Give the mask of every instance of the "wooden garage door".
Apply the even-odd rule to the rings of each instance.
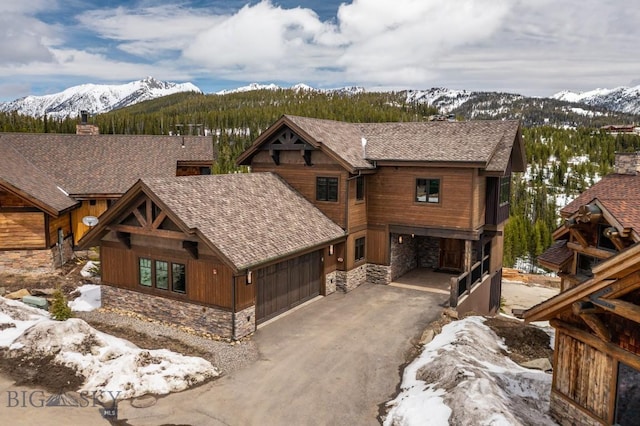
[[[318,295],[321,282],[321,252],[317,251],[255,271],[257,295],[256,293],[256,321],[260,323],[284,312],[293,307]]]

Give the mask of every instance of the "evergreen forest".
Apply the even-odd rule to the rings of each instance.
[[[261,90],[221,95],[205,95],[194,93],[184,93],[172,95],[91,117],[89,122],[98,126],[101,134],[209,134],[219,157],[212,170],[215,174],[243,171],[235,166],[234,160],[260,133],[284,114],[296,115],[353,122],[378,122],[423,121],[439,112],[423,103],[407,103],[405,93],[384,92],[376,93],[355,93],[282,90]],[[552,242],[551,234],[559,224],[558,210],[566,203],[612,170],[615,151],[640,151],[640,137],[633,135],[612,135],[590,127],[565,128],[532,125],[525,113],[516,115],[529,127],[522,128],[528,164],[528,172],[514,174],[512,184],[511,215],[505,230],[504,264],[532,270],[535,257],[543,252]],[[72,117],[62,120],[29,117],[12,113],[0,113],[0,132],[75,133],[78,117]]]

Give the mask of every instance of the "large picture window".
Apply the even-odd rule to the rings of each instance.
[[[330,201],[334,202],[338,201],[338,177],[317,177],[316,182],[316,201]]]
[[[184,264],[178,263],[173,263],[168,261],[156,260],[145,258],[139,258],[139,282],[141,286],[163,290],[170,290],[177,293],[186,293],[186,269]]]
[[[418,178],[416,180],[416,184],[415,201],[422,203],[440,203],[440,179],[436,179]]]

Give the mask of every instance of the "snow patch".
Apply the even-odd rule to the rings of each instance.
[[[80,296],[74,300],[68,302],[68,306],[74,311],[79,312],[85,312],[97,309],[101,307],[101,289],[100,285],[87,284],[77,288],[75,291],[79,292]]]

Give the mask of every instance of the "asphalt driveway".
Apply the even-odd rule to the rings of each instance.
[[[119,404],[119,418],[128,420],[131,425],[185,424],[195,425],[378,425],[379,405],[392,398],[400,381],[400,368],[406,362],[414,340],[418,337],[426,324],[439,317],[448,295],[395,287],[366,284],[347,294],[335,293],[290,314],[258,330],[254,337],[260,352],[260,359],[252,365],[200,387],[161,398],[150,408],[134,408],[127,402]]]

